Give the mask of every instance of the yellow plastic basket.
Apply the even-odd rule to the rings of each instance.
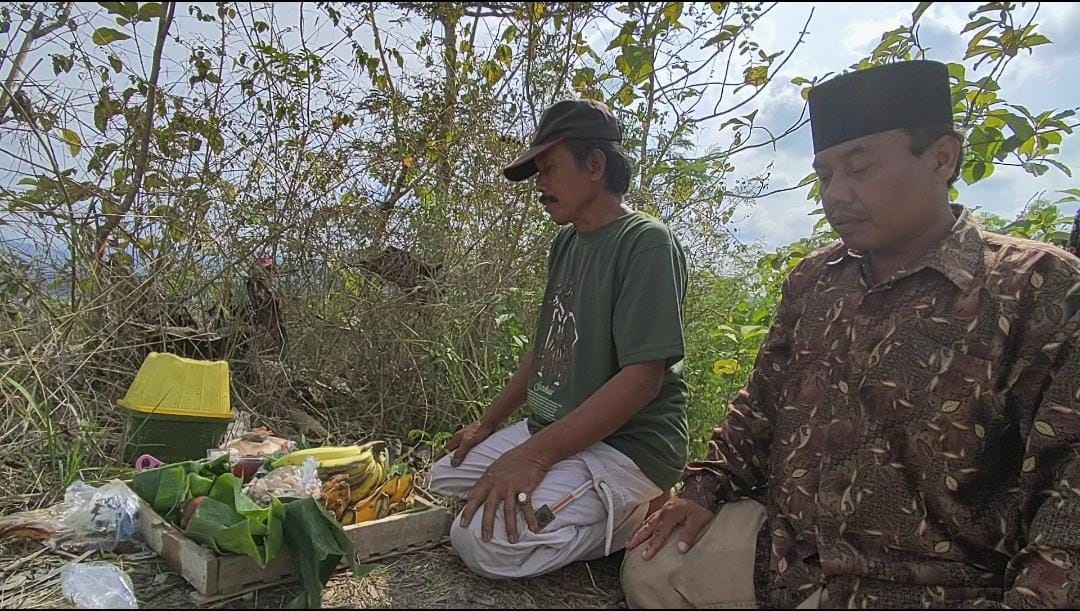
[[[227,361],[201,361],[177,356],[172,354],[155,352],[150,354],[143,363],[124,397],[117,402],[120,406],[136,412],[155,415],[232,420],[229,381],[229,369]]]

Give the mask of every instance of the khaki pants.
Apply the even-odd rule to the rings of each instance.
[[[684,555],[677,549],[678,531],[671,535],[663,547],[647,562],[642,556],[644,545],[626,553],[622,569],[622,582],[628,608],[756,608],[754,585],[754,570],[757,535],[766,518],[765,507],[755,501],[746,500],[725,504],[706,529],[699,541]],[[821,592],[819,590],[797,608],[817,609],[820,603]]]

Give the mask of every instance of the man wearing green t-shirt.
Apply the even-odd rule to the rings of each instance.
[[[585,100],[560,101],[545,112],[530,149],[503,172],[511,182],[534,176],[544,209],[562,229],[553,242],[548,259],[548,280],[533,345],[511,380],[481,418],[459,431],[447,446],[450,453],[432,468],[432,490],[468,500],[450,534],[454,549],[474,572],[494,578],[529,577],[554,570],[575,561],[593,559],[621,550],[654,501],[661,499],[679,479],[687,457],[686,388],[682,378],[683,341],[682,308],[687,282],[685,255],[671,231],[655,218],[631,210],[623,201],[632,173],[615,118],[604,104]],[[499,430],[517,410],[528,404],[530,417]]]

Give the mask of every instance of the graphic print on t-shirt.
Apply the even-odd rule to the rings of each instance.
[[[570,368],[574,349],[578,340],[574,310],[574,285],[566,283],[560,283],[555,286],[550,306],[551,310],[551,320],[547,335],[544,339],[538,374],[538,379],[541,384],[553,390],[561,387],[565,381]]]

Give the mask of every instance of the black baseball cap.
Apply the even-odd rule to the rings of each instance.
[[[507,179],[515,182],[527,179],[539,172],[534,161],[537,156],[568,138],[605,140],[620,142],[622,138],[621,130],[614,116],[608,107],[600,101],[582,99],[561,101],[548,108],[542,116],[540,123],[527,151],[512,163],[504,168],[503,172]]]

